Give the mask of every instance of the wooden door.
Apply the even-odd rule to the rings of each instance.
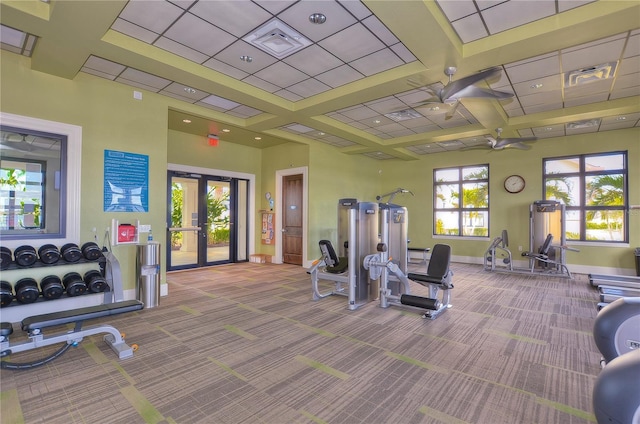
[[[283,213],[283,227],[282,231],[283,237],[282,241],[283,251],[283,262],[296,265],[302,265],[302,247],[303,235],[302,230],[303,208],[303,174],[283,176],[283,203],[282,207]]]

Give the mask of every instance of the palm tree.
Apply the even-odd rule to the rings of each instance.
[[[587,206],[624,206],[624,177],[620,174],[614,175],[603,175],[594,177],[586,183],[586,202]],[[604,219],[612,241],[614,239],[613,230],[620,227],[623,220],[624,210],[608,210],[588,210],[586,214],[587,221],[593,221],[599,216]]]
[[[551,200],[558,200],[567,205],[571,205],[571,198],[570,194],[573,189],[573,186],[569,180],[565,177],[549,177],[546,179],[545,190],[545,198]]]

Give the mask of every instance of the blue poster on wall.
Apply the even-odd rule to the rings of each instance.
[[[145,155],[109,150],[104,150],[104,212],[148,212],[148,181],[149,157]]]

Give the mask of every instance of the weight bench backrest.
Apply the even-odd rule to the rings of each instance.
[[[323,258],[326,264],[326,271],[332,273],[341,273],[345,271],[348,266],[348,262],[347,258],[339,258],[336,253],[330,241],[328,240],[320,240],[319,243],[320,249],[322,253]]]
[[[543,255],[547,255],[549,249],[553,240],[553,236],[552,234],[548,234],[544,242],[540,248],[538,253]]]
[[[442,279],[448,275],[449,271],[451,256],[451,248],[449,245],[441,244],[436,244],[433,248],[427,271],[427,275],[435,279]]]

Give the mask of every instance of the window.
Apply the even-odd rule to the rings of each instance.
[[[475,165],[471,166],[447,168],[434,170],[434,235],[489,237],[489,165]]]
[[[560,201],[565,204],[566,240],[609,242],[628,242],[627,207],[627,152],[622,152],[603,153],[543,159],[544,199]]]
[[[49,243],[60,245],[71,242],[79,243],[81,131],[81,127],[0,112],[0,237],[3,241],[3,246],[14,248],[22,244],[44,244]]]

